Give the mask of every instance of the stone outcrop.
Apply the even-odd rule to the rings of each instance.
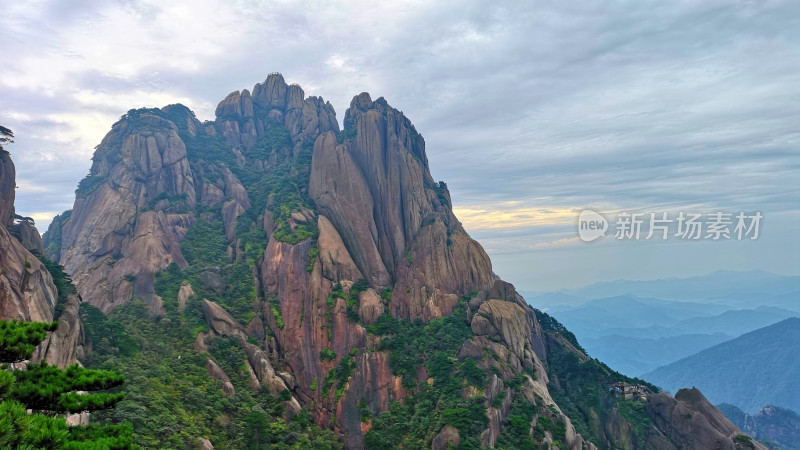
[[[70,210],[55,216],[48,227],[48,231],[42,237],[45,256],[52,261],[59,262],[60,258],[62,235],[61,235],[64,224],[68,221],[72,211]]]
[[[231,199],[224,202],[222,209],[222,213],[226,236],[230,242],[233,242],[235,236],[234,232],[238,217],[246,211],[251,206],[247,192],[236,176],[231,173],[229,169],[224,168],[223,173],[225,184],[225,197]]]
[[[25,220],[23,220],[9,226],[9,231],[28,251],[42,255],[44,255],[44,248],[42,239],[37,229],[32,224]]]
[[[49,322],[53,321],[59,296],[51,275],[45,267],[30,250],[41,251],[41,240],[35,228],[24,220],[14,225],[15,168],[10,156],[0,150],[0,319],[7,320],[16,319],[24,321]],[[32,356],[33,362],[44,361],[62,367],[76,363],[83,333],[78,312],[80,300],[75,296],[69,296],[58,320],[57,329],[48,335],[44,341],[39,345]],[[13,236],[8,227],[15,231]]]
[[[252,99],[249,91],[245,89],[240,94],[240,91],[236,91],[230,94],[222,101],[218,105],[215,111],[215,115],[219,117],[242,118],[254,116]]]
[[[711,405],[698,389],[679,389],[674,398],[662,393],[653,395],[648,402],[647,411],[657,426],[678,448],[699,449],[715,448],[726,449],[753,448],[766,450],[766,446],[754,441],[745,445],[742,441],[738,441],[735,437],[744,433],[726,418],[718,409]]]
[[[251,388],[256,389],[260,386],[265,386],[274,394],[278,394],[284,390],[288,389],[287,384],[283,377],[275,371],[266,352],[257,346],[246,342],[247,336],[242,326],[223,308],[214,302],[203,299],[202,310],[207,322],[215,334],[222,336],[236,339],[243,348],[247,357],[248,369],[254,377],[250,382]],[[226,375],[223,379],[224,372],[210,360],[206,367],[212,377],[223,382],[223,389],[227,395],[233,395],[233,386],[226,387],[226,383],[230,383],[230,379]],[[300,406],[296,399],[293,398],[287,403],[293,413],[299,412]],[[204,342],[195,342],[195,351],[207,351]]]
[[[375,320],[384,313],[384,309],[382,301],[379,295],[372,289],[368,289],[368,290],[361,292],[358,297],[359,303],[359,308],[358,313],[360,318],[360,322],[366,325],[370,325],[375,322]]]
[[[452,448],[457,448],[460,442],[459,430],[450,425],[445,425],[432,441],[431,450],[446,450]]]
[[[178,303],[178,313],[183,312],[189,299],[195,294],[191,284],[185,283],[180,286],[177,299]]]
[[[0,319],[19,319],[25,321],[49,322],[53,320],[58,295],[50,274],[44,266],[21,242],[11,235],[7,226],[13,223],[15,191],[15,167],[9,155],[0,151]]]
[[[794,444],[800,443],[800,415],[789,409],[772,406],[766,406],[758,411],[755,415],[750,415],[743,412],[736,416],[726,413],[744,432],[753,437],[766,442],[775,443],[790,450]]]
[[[229,397],[235,395],[235,390],[227,374],[212,360],[208,358],[206,366],[206,369],[210,377],[220,382],[223,392],[224,396]]]
[[[298,143],[316,138],[320,133],[331,131],[338,133],[339,129],[332,106],[318,97],[306,97],[300,85],[287,85],[280,73],[273,73],[262,83],[257,83],[250,94],[249,90],[236,91],[228,95],[216,108],[216,127],[232,147],[242,150],[245,154],[256,146],[259,137],[263,136],[268,128],[275,124],[282,124],[289,132],[293,142]]]
[[[204,438],[200,438],[198,442],[198,447],[202,450],[214,450],[214,446],[213,445],[208,439]]]
[[[182,234],[193,221],[193,215],[183,212],[196,206],[195,182],[186,155],[186,149],[175,124],[153,112],[131,112],[115,124],[97,148],[90,174],[79,189],[69,220],[61,225],[60,262],[72,276],[83,299],[105,311],[134,297],[148,303],[153,300],[153,276],[171,263],[186,266],[179,244]]]
[[[351,257],[336,229],[324,215],[320,215],[317,224],[319,232],[318,243],[320,260],[324,277],[332,281],[347,280],[357,280],[363,278],[362,274]]]
[[[33,362],[45,361],[49,364],[63,368],[79,362],[78,358],[83,350],[84,332],[79,313],[80,301],[77,296],[71,295],[67,299],[59,318],[56,330],[48,335],[46,339],[38,346],[32,358]]]
[[[213,331],[222,336],[231,337],[238,337],[243,339],[247,338],[240,324],[226,311],[220,306],[214,302],[207,300],[203,300],[202,306],[202,310],[206,320]]]
[[[205,289],[212,291],[218,294],[223,293],[227,288],[226,284],[222,277],[218,274],[214,272],[206,270],[200,273],[199,278],[201,283]]]
[[[5,227],[0,227],[0,283],[0,318],[7,319],[17,319],[28,321],[48,322],[52,321],[58,296],[50,274],[41,262],[10,234]]]
[[[450,314],[461,296],[492,286],[491,263],[482,248],[466,234],[450,208],[449,194],[444,183],[435,183],[428,169],[423,140],[408,119],[381,98],[373,102],[367,93],[362,93],[354,98],[345,116],[346,133],[355,133],[354,138],[339,145],[333,133],[324,134],[315,142],[309,191],[320,212],[333,224],[361,273],[375,288],[394,287],[391,306],[393,314],[409,319],[420,317],[426,320]]]

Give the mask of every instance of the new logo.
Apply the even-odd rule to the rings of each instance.
[[[584,210],[579,214],[578,225],[578,232],[580,239],[586,242],[589,242],[604,236],[608,228],[608,221],[603,216],[592,210]]]

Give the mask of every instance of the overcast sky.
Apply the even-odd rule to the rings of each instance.
[[[212,119],[215,105],[231,91],[252,87],[274,70],[334,104],[340,122],[352,96],[365,90],[405,112],[425,138],[433,177],[448,182],[458,217],[492,257],[496,273],[525,290],[548,290],[614,279],[650,279],[707,273],[719,269],[761,269],[784,274],[800,274],[800,47],[800,1],[644,1],[414,2],[228,1],[196,0],[191,2],[62,0],[16,2],[1,0],[0,124],[14,129],[17,142],[9,147],[17,166],[17,212],[34,217],[42,231],[54,215],[72,207],[75,186],[88,171],[93,150],[111,126],[129,108],[184,103],[202,120]],[[606,238],[588,244],[577,239],[577,214],[588,207],[613,217],[618,211],[763,212],[759,239],[689,242],[679,240],[635,242]]]

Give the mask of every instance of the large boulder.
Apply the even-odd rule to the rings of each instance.
[[[227,288],[227,285],[222,277],[218,274],[214,272],[206,270],[200,273],[199,277],[201,283],[204,288],[215,293],[220,294],[224,293]]]
[[[674,398],[665,393],[652,394],[647,403],[647,411],[659,430],[671,440],[677,448],[694,449],[698,450],[711,448],[726,449],[733,449],[740,448],[741,442],[737,442],[736,437],[743,433],[725,417],[696,389],[680,389]],[[747,447],[762,450],[766,450],[765,446],[753,440]]]
[[[433,438],[431,446],[431,450],[445,450],[458,447],[460,443],[460,437],[458,429],[457,429],[451,425],[445,425],[439,433]]]
[[[526,313],[518,304],[503,300],[491,299],[481,304],[471,323],[473,333],[479,336],[484,335],[489,337],[502,339],[508,346],[510,351],[517,355],[520,359],[524,358],[526,346],[530,347],[531,337],[531,331],[526,320]]]
[[[360,292],[358,297],[359,301],[359,308],[358,312],[362,324],[369,325],[374,323],[377,318],[383,314],[384,309],[381,297],[371,288],[364,291]]]
[[[38,231],[33,224],[26,220],[22,220],[10,226],[9,229],[12,235],[28,250],[42,255],[45,254],[42,239]]]
[[[285,109],[287,102],[287,95],[288,86],[284,80],[282,74],[275,72],[270,74],[265,81],[254,86],[252,95],[254,103],[266,109]]]
[[[177,309],[179,313],[183,312],[186,306],[189,299],[195,294],[190,283],[182,283],[179,289],[177,299],[178,303],[178,307]]]
[[[204,299],[201,307],[206,320],[213,331],[222,336],[229,337],[238,337],[245,341],[247,337],[241,325],[226,311],[219,305],[214,302]]]
[[[235,395],[235,390],[227,374],[212,360],[208,358],[206,366],[206,369],[209,375],[214,379],[220,382],[223,390],[224,396],[229,397]]]
[[[215,111],[215,116],[228,119],[238,119],[248,117],[253,117],[254,114],[252,100],[249,91],[245,89],[240,93],[239,91],[235,91],[230,94],[223,100],[219,103]]]

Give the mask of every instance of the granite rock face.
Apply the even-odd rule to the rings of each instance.
[[[77,363],[83,351],[84,331],[79,312],[80,301],[77,296],[71,295],[67,299],[58,321],[58,325],[55,331],[49,334],[47,338],[38,346],[32,358],[33,362],[45,361],[49,364],[58,366],[62,368]]]
[[[195,182],[186,155],[185,145],[179,137],[175,124],[159,116],[145,112],[125,117],[116,123],[97,148],[90,174],[79,189],[69,220],[60,224],[61,245],[58,253],[62,264],[72,276],[83,299],[106,312],[133,297],[148,303],[154,302],[153,279],[155,274],[174,262],[180,266],[187,266],[179,245],[182,232],[194,221],[193,214],[183,212],[196,206]]]
[[[9,231],[28,251],[42,255],[44,254],[44,248],[42,239],[37,229],[30,222],[23,220],[9,226]]]
[[[0,319],[45,322],[53,322],[58,300],[58,291],[49,272],[31,250],[42,253],[42,241],[36,229],[24,220],[14,224],[15,168],[10,156],[0,151]],[[79,299],[70,295],[63,308],[56,331],[49,333],[47,337],[37,348],[32,357],[33,361],[44,361],[63,367],[77,362],[77,354],[82,340],[83,332],[78,313]]]
[[[647,408],[648,412],[658,427],[678,448],[699,449],[715,448],[724,449],[736,449],[753,448],[766,450],[766,446],[754,441],[746,444],[735,437],[744,433],[732,423],[695,388],[678,390],[674,398],[664,394],[655,394],[648,403]]]
[[[14,205],[16,184],[15,180],[16,170],[9,154],[0,153],[0,319],[19,319],[25,321],[49,322],[53,320],[58,295],[50,274],[41,262],[18,240],[8,230],[9,225],[13,227]]]
[[[470,239],[451,211],[448,191],[444,183],[435,183],[430,175],[423,140],[410,121],[381,98],[373,102],[368,94],[362,93],[354,98],[345,116],[345,122],[355,137],[339,145],[333,132],[322,135],[315,144],[309,191],[319,210],[334,225],[360,271],[377,288],[395,287],[391,305],[392,313],[410,320],[418,317],[428,320],[452,313],[460,297],[471,292],[489,289],[493,283],[489,258],[478,243]]]
[[[800,415],[789,409],[772,406],[767,406],[761,409],[753,416],[740,411],[736,414],[732,414],[728,405],[727,416],[747,434],[756,438],[779,446],[791,450],[796,449],[800,441]]]
[[[14,205],[16,192],[16,168],[9,154],[4,151],[0,151],[0,225],[7,226],[12,223],[12,218],[15,213],[15,209]]]

